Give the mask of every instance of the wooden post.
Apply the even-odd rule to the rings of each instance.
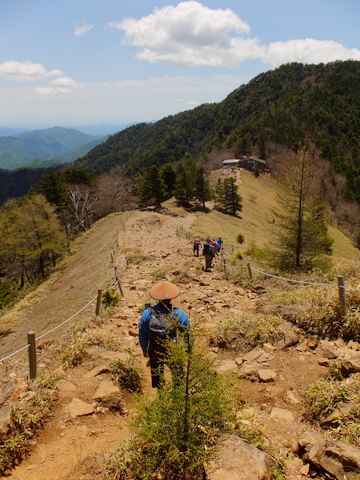
[[[116,229],[116,247],[118,247],[118,233],[119,235],[118,229]]]
[[[27,335],[28,344],[29,344],[28,350],[29,360],[29,376],[30,380],[32,380],[36,378],[37,370],[36,353],[36,349],[35,332],[31,331],[29,331]]]
[[[114,268],[115,272],[115,278],[118,285],[121,296],[124,296],[122,288],[121,282],[118,276],[117,269],[116,265]]]
[[[95,313],[97,317],[98,316],[100,311],[101,300],[102,290],[100,289],[98,289],[97,299],[96,304],[96,309]]]
[[[226,280],[228,279],[226,267],[226,264],[223,253],[221,253],[221,259],[224,270],[224,275]]]
[[[247,267],[250,280],[252,280],[252,272],[250,264],[250,262],[247,262]]]
[[[344,318],[347,314],[346,301],[346,292],[345,287],[344,280],[343,276],[338,276],[338,288],[340,304],[340,316]]]

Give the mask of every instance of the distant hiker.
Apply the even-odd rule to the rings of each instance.
[[[223,241],[221,237],[220,237],[216,239],[215,238],[214,245],[215,243],[215,248],[217,253],[220,252],[220,251],[222,247]]]
[[[164,383],[164,366],[167,362],[167,342],[170,340],[175,340],[178,333],[186,333],[190,326],[189,320],[187,314],[179,308],[174,308],[170,301],[181,294],[179,287],[167,281],[163,281],[153,286],[150,290],[150,296],[159,302],[153,307],[149,307],[145,309],[141,317],[139,325],[139,340],[144,356],[149,358],[151,371],[152,387],[160,389]],[[169,364],[174,380],[179,376],[179,365]]]
[[[202,253],[205,258],[205,271],[210,271],[208,270],[212,267],[212,263],[213,259],[216,255],[214,247],[211,243],[210,239],[209,238],[205,244],[204,244]]]
[[[196,237],[193,243],[193,251],[194,255],[199,256],[199,251],[201,244],[202,246],[201,239],[198,237]]]

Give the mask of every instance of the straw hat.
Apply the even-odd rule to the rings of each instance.
[[[172,299],[180,295],[180,288],[175,285],[169,282],[165,281],[163,281],[153,286],[150,290],[150,295],[153,299],[158,300],[167,300]]]

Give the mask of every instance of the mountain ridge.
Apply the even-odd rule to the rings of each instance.
[[[100,136],[91,136],[80,132],[74,129],[68,129],[61,127],[53,127],[45,129],[21,132],[14,136],[4,136],[0,137],[0,168],[12,170],[25,166],[30,163],[35,159],[42,159],[46,161],[56,159],[61,163],[66,163],[73,160],[78,154],[76,149],[82,148],[79,154],[85,153],[96,145],[103,141],[104,137]],[[72,155],[70,153],[74,148],[76,153]],[[43,166],[39,160],[38,165]]]

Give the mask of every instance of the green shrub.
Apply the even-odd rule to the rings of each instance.
[[[106,342],[104,338],[100,335],[92,331],[84,331],[73,338],[72,342],[64,351],[62,355],[62,364],[65,368],[69,368],[74,367],[78,365],[82,362],[86,355],[86,349],[90,346],[105,346]]]
[[[337,406],[349,398],[349,392],[346,384],[342,382],[326,379],[320,379],[308,388],[304,396],[303,417],[307,420],[314,423],[323,421],[328,415],[334,411]]]
[[[28,388],[37,394],[30,400],[21,400],[13,402],[11,408],[11,416],[13,424],[11,432],[0,440],[0,475],[3,476],[10,469],[21,462],[29,453],[30,449],[30,442],[36,435],[37,431],[43,427],[49,415],[57,395],[54,387],[56,380],[56,376],[43,374]]]
[[[234,394],[230,384],[217,374],[213,362],[201,353],[188,351],[186,344],[180,342],[176,344],[169,344],[168,362],[182,363],[184,370],[181,382],[169,379],[150,404],[147,398],[139,402],[131,423],[135,435],[129,446],[127,458],[123,451],[119,456],[118,463],[111,462],[114,471],[131,473],[130,477],[138,480],[154,478],[156,474],[162,478],[190,480],[203,479],[203,465],[213,452],[218,437],[222,432],[229,431],[233,417]],[[122,472],[117,478],[127,478]]]
[[[213,337],[212,342],[226,348],[227,344],[226,335],[227,330],[235,333],[247,343],[252,346],[259,344],[272,343],[282,335],[282,331],[277,327],[284,322],[282,317],[274,315],[264,315],[251,313],[246,315],[245,313],[226,323]]]
[[[110,308],[114,307],[118,305],[120,301],[119,296],[114,290],[108,290],[102,294],[102,302],[106,308]]]
[[[243,234],[238,234],[236,238],[236,240],[239,244],[243,244],[245,240],[245,239]]]
[[[119,386],[125,390],[131,392],[135,392],[140,393],[142,389],[141,382],[142,376],[142,372],[138,365],[137,366],[131,358],[128,362],[116,359],[111,365],[112,373]]]

